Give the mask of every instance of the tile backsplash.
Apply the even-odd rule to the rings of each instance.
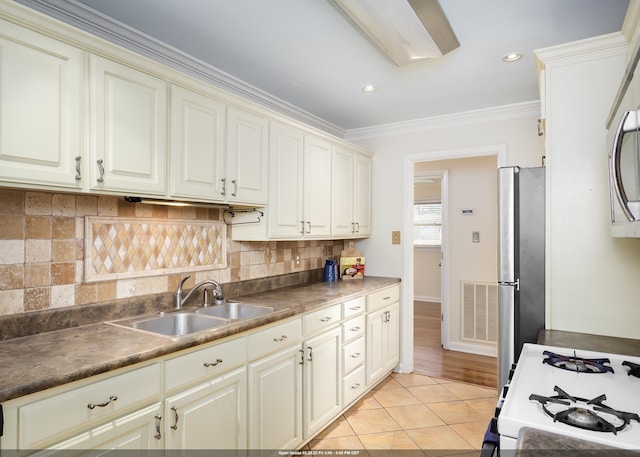
[[[128,203],[122,197],[69,194],[0,189],[0,316],[52,308],[78,305],[173,291],[184,276],[191,275],[186,287],[204,279],[214,279],[223,284],[322,268],[326,258],[338,258],[343,247],[343,240],[319,241],[241,242],[231,241],[232,226],[225,226],[221,210],[195,207],[172,207]],[[139,231],[148,232],[151,241],[141,250]],[[99,223],[110,225],[99,237],[91,230]],[[159,263],[156,254],[161,251],[172,260],[167,263]],[[105,241],[119,244],[110,251],[99,243]],[[165,249],[150,249],[154,243],[169,243]],[[87,233],[95,238],[87,243]],[[114,258],[120,269],[113,267]],[[85,270],[90,260],[91,270]]]

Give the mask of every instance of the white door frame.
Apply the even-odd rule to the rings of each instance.
[[[413,205],[414,163],[419,162],[487,156],[496,156],[498,167],[507,166],[507,144],[494,145],[409,154],[404,156],[403,173],[403,180],[404,186],[403,193],[404,199],[403,230],[407,241],[403,243],[402,290],[401,325],[401,346],[400,362],[396,370],[403,373],[413,372],[414,334],[413,330],[414,314],[414,258],[412,238],[413,228]],[[444,254],[441,274],[443,279],[442,284],[447,286],[441,290],[443,309],[448,304],[448,273],[447,254],[448,250],[447,241],[448,237],[444,236],[442,249]],[[447,283],[443,281],[447,277]]]

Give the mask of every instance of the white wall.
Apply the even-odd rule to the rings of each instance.
[[[605,122],[626,65],[626,47],[610,35],[601,39],[552,48],[537,53],[545,65],[548,164],[547,195],[548,232],[547,237],[547,284],[548,328],[619,337],[640,338],[640,239],[619,239],[611,237],[609,223],[610,211],[607,166],[608,145],[606,141]]]
[[[411,204],[411,186],[405,186],[406,180],[412,181],[412,167],[405,166],[407,162],[461,157],[464,151],[486,148],[488,152],[504,150],[503,165],[540,166],[543,154],[543,141],[537,134],[537,120],[539,116],[539,106],[538,102],[512,106],[421,121],[407,125],[367,129],[350,132],[347,138],[373,151],[373,202],[372,217],[373,235],[368,239],[359,241],[357,245],[367,256],[367,274],[402,278],[403,304],[413,303],[413,259],[404,259],[408,255],[412,257],[412,249],[406,255],[403,244],[410,241],[410,234],[402,233],[403,245],[391,245],[391,230],[403,230],[406,210]],[[402,308],[402,318],[401,371],[410,371],[412,367],[413,310],[410,305]]]

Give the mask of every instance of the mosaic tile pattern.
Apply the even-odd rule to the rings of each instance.
[[[226,268],[226,224],[218,221],[183,221],[177,220],[165,221],[138,219],[102,218],[87,216],[85,222],[86,231],[85,240],[86,244],[85,277],[86,281],[96,281],[128,278],[222,268]]]

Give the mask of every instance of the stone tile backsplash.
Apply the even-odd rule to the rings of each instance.
[[[232,226],[224,226],[221,210],[195,207],[177,207],[131,204],[120,197],[80,195],[5,189],[0,190],[0,315],[12,314],[61,307],[93,303],[173,291],[184,276],[191,275],[186,288],[203,279],[214,279],[224,284],[322,268],[326,258],[338,258],[343,247],[343,241],[236,242],[231,240]],[[104,248],[87,253],[86,235],[97,220],[122,230],[111,238],[103,234],[101,240],[112,240],[119,244],[115,257],[128,271],[105,268],[114,261]],[[180,264],[159,264],[156,255],[159,249],[140,249],[139,238],[131,234],[143,228],[151,235],[151,243],[168,243],[162,254],[182,259]],[[97,269],[85,272],[87,258]],[[171,243],[177,234],[182,243]],[[198,246],[185,247],[185,242],[191,242]],[[296,255],[300,256],[300,265],[295,264]],[[204,228],[205,233],[193,231]],[[103,257],[96,261],[96,253]]]

